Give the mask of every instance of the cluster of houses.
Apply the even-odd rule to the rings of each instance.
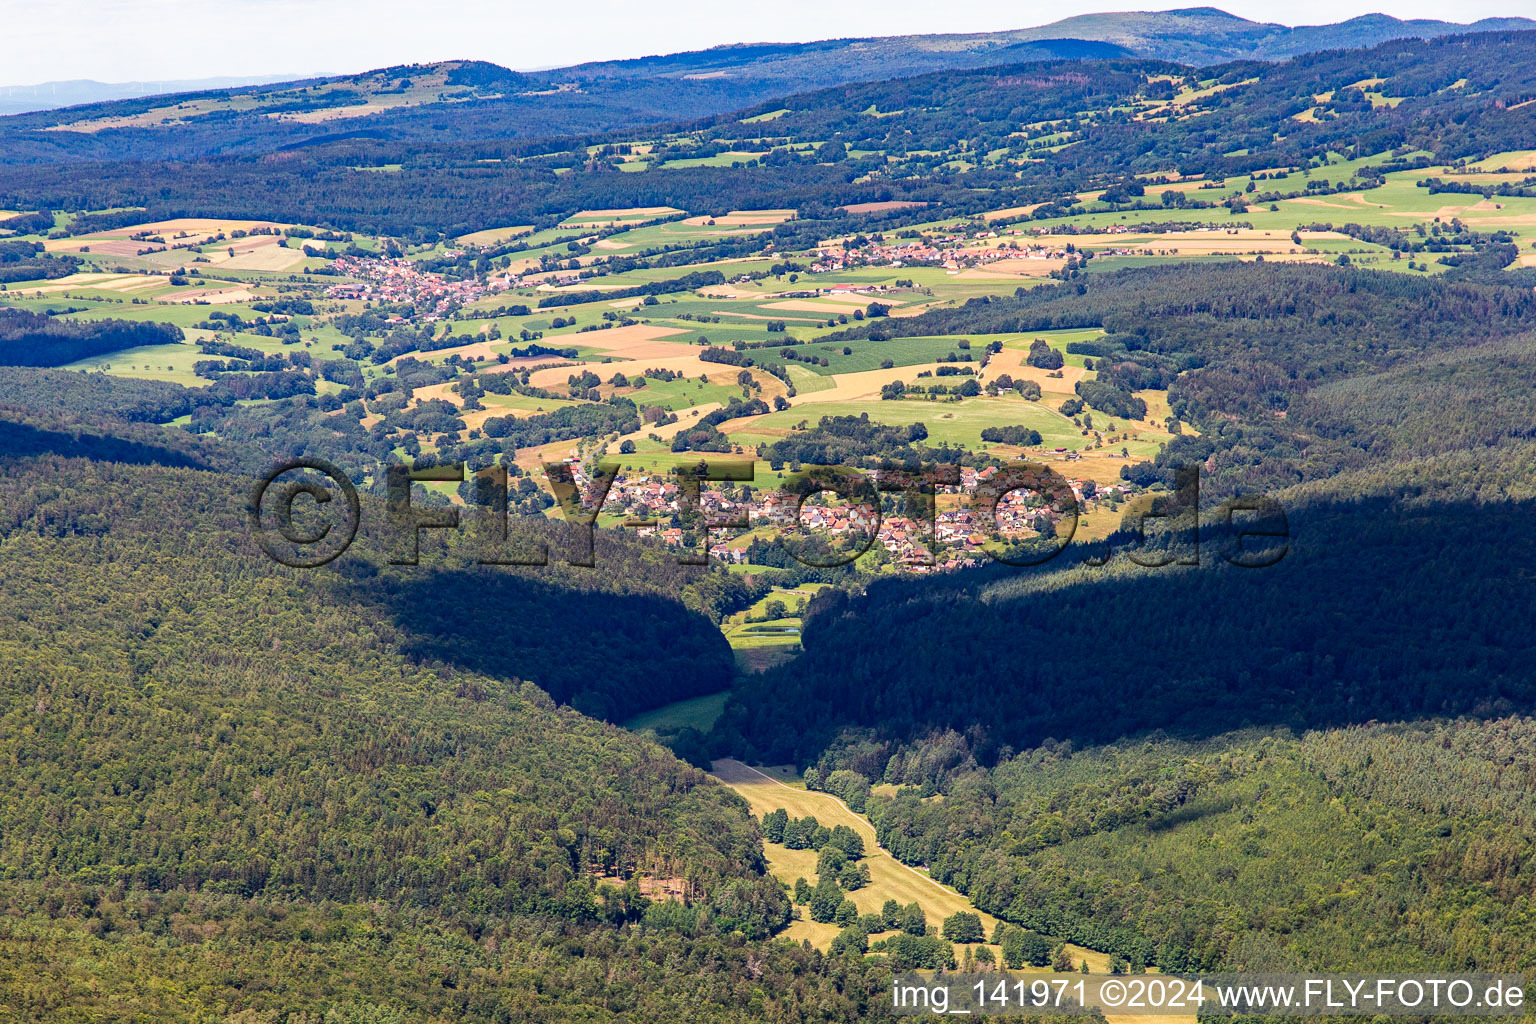
[[[835,540],[851,536],[858,543],[871,532],[895,562],[914,572],[942,571],[980,564],[987,559],[982,549],[996,534],[1015,535],[1033,531],[1042,515],[1057,523],[1062,514],[1033,501],[1031,492],[1017,489],[1004,494],[997,503],[995,528],[986,522],[987,514],[962,501],[941,501],[932,526],[902,515],[880,517],[877,525],[873,511],[860,505],[828,505],[814,498],[800,505],[794,496],[782,490],[718,490],[707,484],[700,490],[699,505],[708,522],[732,524],[710,528],[710,560],[738,564],[747,561],[746,545],[736,540],[745,532],[763,527],[792,528],[798,524]],[[605,515],[616,516],[642,536],[657,537],[669,544],[682,546],[686,531],[676,523],[684,488],[670,475],[620,475],[610,485],[603,508]],[[996,466],[983,468],[961,467],[961,485],[938,488],[941,495],[970,495],[996,477]],[[589,494],[592,483],[578,462],[570,463],[577,485]],[[1084,501],[1081,481],[1067,480],[1080,504]],[[1097,497],[1119,497],[1119,488],[1112,486],[1099,489]]]
[[[331,264],[339,272],[357,280],[331,286],[326,292],[327,297],[335,299],[365,299],[387,303],[410,303],[416,306],[418,316],[442,315],[455,306],[460,306],[509,287],[510,281],[494,278],[484,283],[474,278],[455,281],[421,270],[411,260],[400,258],[341,256]]]
[[[898,268],[914,265],[943,267],[950,270],[968,269],[1004,260],[1063,260],[1067,255],[1065,249],[1023,240],[999,240],[998,232],[988,231],[975,236],[982,245],[964,245],[969,239],[959,235],[922,239],[872,243],[856,248],[828,244],[819,248],[809,269],[813,273],[840,271],[856,267],[879,266]]]

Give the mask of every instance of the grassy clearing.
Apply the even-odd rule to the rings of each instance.
[[[667,206],[585,210],[577,212],[560,223],[559,228],[588,228],[641,222],[684,213],[685,211]]]
[[[741,389],[733,384],[705,383],[694,377],[687,377],[669,381],[647,379],[646,386],[636,389],[626,389],[622,393],[638,404],[658,406],[670,410],[689,409],[708,404],[727,404],[732,397],[740,397]],[[604,375],[595,369],[599,376]]]
[[[707,157],[685,158],[666,161],[665,166],[669,168],[713,167],[728,167],[753,161],[767,155],[766,152],[732,150]]]
[[[520,225],[488,229],[460,236],[457,241],[467,245],[490,246],[531,233],[535,229],[530,225]]]
[[[723,712],[730,691],[723,691],[672,703],[636,716],[622,723],[625,728],[635,731],[650,729],[659,734],[674,733],[686,727],[691,727],[707,732]]]
[[[788,365],[788,372],[797,392],[803,394],[807,394],[832,389],[836,382],[829,377],[815,372],[807,366],[797,363]]]
[[[195,375],[193,367],[198,360],[208,358],[193,344],[176,343],[123,350],[69,364],[64,369],[95,371],[103,371],[113,375],[171,382],[190,387],[206,386],[211,382]]]
[[[901,864],[879,847],[872,824],[830,795],[793,787],[780,780],[790,776],[782,769],[765,768],[761,772],[738,761],[727,759],[714,762],[711,773],[746,799],[754,815],[759,816],[783,806],[792,817],[814,816],[822,824],[832,827],[843,823],[858,832],[865,842],[872,884],[848,894],[862,913],[877,912],[888,898],[905,905],[916,901],[923,909],[930,924],[940,924],[944,918],[961,911],[978,913],[989,936],[997,919],[976,909],[966,897],[930,878],[925,872]],[[814,882],[816,854],[811,850],[794,851],[777,844],[764,843],[771,871],[791,887],[798,876]],[[836,927],[797,920],[787,935],[793,939],[807,938],[823,949],[839,931]]]
[[[1023,425],[1040,431],[1045,447],[1079,448],[1089,442],[1071,422],[1043,404],[1012,396],[992,398],[980,397],[951,402],[921,400],[825,402],[808,404],[744,421],[729,436],[742,443],[777,440],[802,421],[813,427],[823,416],[858,416],[867,413],[871,421],[891,425],[924,424],[928,431],[927,444],[949,443],[975,448],[988,447],[980,440],[981,429],[993,426]]]
[[[1502,170],[1519,171],[1536,171],[1536,150],[1502,152],[1492,155],[1469,166],[1482,171],[1498,171]]]
[[[887,360],[897,367],[945,360],[951,355],[959,357],[970,355],[972,363],[958,363],[978,368],[985,343],[974,343],[968,348],[959,344],[968,339],[945,337],[899,338],[886,341],[854,340],[841,343],[829,342],[795,347],[792,351],[802,360],[807,357],[826,358],[828,366],[811,366],[803,362],[796,363],[821,376],[879,369]],[[846,355],[844,349],[852,350]]]
[[[799,615],[807,601],[829,584],[807,583],[793,589],[773,591],[744,611],[736,613],[725,620],[721,626],[728,643],[736,651],[758,651],[778,649],[786,654],[799,651],[802,620]],[[771,610],[768,605],[776,603],[781,606],[780,614],[766,619]]]

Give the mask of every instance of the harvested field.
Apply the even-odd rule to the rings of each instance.
[[[1027,365],[1028,348],[1006,348],[994,354],[981,374],[981,381],[988,382],[1005,373],[1016,379],[1030,380],[1039,385],[1044,394],[1073,395],[1075,385],[1087,375],[1082,367],[1067,365],[1056,371]],[[1060,372],[1062,377],[1049,377],[1052,372]]]
[[[989,212],[982,215],[985,220],[991,221],[1031,215],[1036,209],[1045,204],[1037,203],[1023,206],[1012,207]]]
[[[914,201],[886,201],[851,204],[837,208],[843,211],[855,214],[871,213],[920,208],[926,207],[929,203]]]
[[[50,239],[44,244],[50,251],[77,250],[81,245],[92,246],[94,251],[96,243],[103,240],[130,240],[129,235],[147,232],[164,237],[169,245],[192,242],[215,236],[222,232],[227,236],[236,230],[249,232],[257,228],[282,228],[286,226],[275,222],[256,220],[232,220],[208,218],[179,218],[169,220],[151,221],[100,232],[60,239]],[[275,244],[276,236],[268,235],[249,236],[230,240],[227,244],[241,246],[265,239],[270,244]],[[179,239],[174,236],[184,233],[190,237]],[[133,243],[142,248],[150,243]]]
[[[579,211],[562,222],[560,226],[566,228],[599,227],[635,221],[651,220],[666,216],[686,212],[669,206],[653,206],[634,208],[585,210]]]
[[[1028,258],[1018,258],[1001,260],[981,266],[962,270],[956,277],[962,280],[991,280],[1012,278],[1043,277],[1065,265],[1066,259]]]
[[[781,209],[779,210],[733,211],[724,216],[711,218],[704,216],[686,218],[683,222],[691,226],[707,226],[712,219],[715,226],[728,227],[751,226],[773,226],[792,219],[797,215],[794,209]]]
[[[628,358],[674,357],[687,351],[687,347],[661,339],[690,333],[683,329],[663,327],[649,324],[636,324],[629,326],[575,335],[561,335],[553,341],[546,339],[545,344],[556,348],[562,341]]]
[[[77,274],[51,280],[46,284],[11,290],[26,293],[56,294],[82,288],[127,293],[166,287],[170,284],[167,276],[159,275]]]
[[[630,440],[638,443],[649,438],[652,433],[668,443],[679,432],[697,423],[699,417],[706,415],[721,408],[721,403],[709,402],[679,411],[677,422],[663,425],[643,424],[639,430],[620,436],[608,450],[615,453],[624,440]]]
[[[545,462],[559,462],[576,453],[578,443],[578,439],[570,439],[537,446],[519,449],[513,459],[514,463],[525,471],[536,470]],[[542,474],[538,474],[538,479],[542,484]]]
[[[996,918],[976,910],[967,898],[931,878],[925,873],[898,862],[879,846],[874,830],[867,820],[851,811],[832,795],[791,787],[739,761],[724,759],[713,762],[710,773],[745,798],[756,817],[783,806],[793,817],[815,816],[820,823],[830,827],[841,824],[856,830],[865,843],[872,884],[848,894],[862,913],[878,912],[884,900],[895,899],[903,905],[914,902],[922,906],[929,923],[936,924],[958,911],[977,912],[988,935],[995,926]],[[791,885],[797,877],[815,878],[816,851],[790,850],[777,844],[765,843],[773,873]],[[798,922],[791,928],[792,936],[810,938],[813,943],[829,943],[838,930],[835,926]]]
[[[586,362],[579,365],[566,364],[533,371],[529,382],[536,387],[562,388],[571,374],[589,370],[606,380],[616,373],[623,373],[627,376],[640,375],[647,368],[664,369],[695,379],[728,370],[733,378],[740,368],[702,360],[695,353],[657,357],[643,356],[633,359],[619,359],[608,363]],[[688,349],[673,345],[672,350],[686,353]],[[543,357],[542,362],[550,362],[549,357]]]
[[[463,244],[481,246],[489,246],[518,237],[522,235],[531,233],[534,229],[531,225],[512,226],[488,229],[460,236],[457,241]]]
[[[762,308],[833,314],[850,313],[855,309],[860,309],[877,300],[877,296],[827,296],[813,299],[788,299],[774,302],[764,303]],[[894,307],[899,304],[879,297],[878,301]]]
[[[1536,172],[1536,150],[1526,150],[1497,154],[1470,165],[1474,169],[1481,171],[1529,171]]]
[[[218,243],[205,255],[223,269],[263,271],[286,271],[301,265],[306,256],[305,251],[296,245],[289,247],[280,246],[275,236],[257,236],[235,240],[229,243]],[[237,254],[232,258],[227,255],[231,247]]]
[[[759,314],[752,314],[726,310],[713,310],[712,315],[732,317],[746,319],[766,321],[774,321],[781,320],[789,322],[808,323],[822,323],[820,319],[808,317],[796,317],[788,316],[782,317]]]
[[[181,291],[162,297],[159,301],[173,303],[209,302],[215,304],[228,304],[253,301],[257,296],[246,286],[232,286],[225,288],[209,288]]]
[[[939,366],[949,364],[926,363],[840,374],[832,377],[833,387],[809,393],[800,393],[794,398],[789,400],[792,406],[830,402],[842,402],[878,399],[882,387],[896,380],[912,382],[922,370],[936,371]]]

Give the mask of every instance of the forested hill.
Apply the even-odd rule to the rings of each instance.
[[[679,564],[673,553],[614,531],[595,531],[589,559],[581,535],[561,521],[518,517],[497,556],[547,549],[550,565],[476,567],[485,551],[470,548],[480,526],[466,513],[464,528],[450,539],[424,533],[422,565],[412,570],[386,564],[400,552],[400,537],[389,524],[380,485],[377,493],[363,493],[363,519],[356,541],[334,570],[317,570],[306,581],[330,600],[399,629],[391,642],[398,652],[425,664],[440,664],[535,684],[556,700],[599,718],[617,721],[653,707],[724,688],[734,672],[733,656],[713,622],[748,594],[740,579]],[[244,450],[170,428],[131,423],[101,412],[60,413],[7,397],[0,387],[0,436],[7,440],[6,461],[25,466],[27,457],[69,456],[144,466],[218,469],[229,475],[196,479],[198,490],[220,490],[228,504],[208,528],[226,548],[223,558],[264,565],[270,560],[251,544],[242,516],[250,481],[281,462],[281,446]],[[140,499],[127,483],[77,504],[29,487],[14,490],[0,508],[0,528],[45,536],[134,534],[155,521],[145,502],[170,500],[166,493]],[[50,388],[85,375],[45,371],[30,383],[45,401],[49,395],[106,403],[90,389]],[[113,380],[107,394],[185,390],[174,386]],[[591,567],[568,565],[566,560],[590,560]]]
[[[1517,377],[1483,375],[1482,382],[1500,381],[1499,390],[1467,417],[1437,418],[1439,430],[1423,426],[1408,434],[1425,412],[1443,412],[1428,385],[1402,404],[1391,424],[1373,413],[1365,376],[1402,367],[1392,381],[1416,379],[1442,362],[1416,363],[1437,354],[1498,360],[1479,344],[1536,330],[1536,296],[1529,287],[1494,282],[1413,279],[1397,274],[1330,267],[1233,262],[1211,267],[1165,266],[1089,276],[1078,282],[1019,291],[1013,298],[981,300],[857,331],[908,335],[1027,332],[1060,328],[1101,327],[1109,333],[1093,346],[1098,377],[1080,389],[1088,406],[1109,413],[1143,387],[1167,388],[1172,412],[1201,432],[1175,438],[1157,458],[1157,473],[1170,482],[1169,466],[1199,462],[1205,466],[1207,492],[1223,495],[1239,490],[1274,490],[1351,469],[1379,465],[1389,443],[1396,459],[1435,453],[1454,447],[1528,436]],[[1337,387],[1312,394],[1330,382]]]
[[[152,129],[103,126],[89,133],[46,131],[11,120],[1,126],[0,206],[18,209],[95,210],[143,206],[146,219],[186,216],[258,217],[433,238],[507,224],[551,225],[575,210],[667,205],[694,212],[795,207],[802,220],[774,229],[786,248],[804,245],[819,218],[823,237],[874,225],[850,222],[836,211],[845,204],[892,200],[927,203],[923,216],[965,214],[1061,199],[1072,191],[1125,186],[1132,175],[1275,173],[1279,193],[1307,195],[1308,182],[1276,169],[1300,169],[1332,152],[1378,158],[1362,175],[1414,167],[1430,153],[1439,161],[1530,146],[1530,99],[1536,98],[1536,32],[1391,42],[1368,50],[1312,54],[1280,64],[1242,63],[1198,71],[1149,60],[1049,62],[934,74],[792,95],[684,126],[674,141],[679,159],[625,174],[602,148],[641,141],[632,130],[550,141],[526,137],[495,102],[469,99],[442,107],[399,107],[349,119],[327,144],[257,156],[192,157],[247,149],[242,119],[190,120]],[[700,166],[684,156],[723,153],[742,146],[765,154],[739,167]],[[60,157],[95,162],[28,164]],[[1002,154],[998,161],[966,159],[979,153]],[[1379,79],[1370,96],[1356,86]],[[570,127],[551,122],[545,134]]]
[[[1297,27],[1246,20],[1212,7],[1154,12],[1126,12],[1080,15],[1036,27],[990,32],[835,39],[803,43],[763,43],[728,45],[698,51],[588,63],[536,74],[552,81],[590,82],[605,79],[664,77],[675,81],[708,74],[760,88],[777,85],[779,94],[809,87],[910,76],[927,72],[1003,65],[1050,58],[1103,59],[1118,56],[1137,56],[1201,66],[1241,60],[1281,60],[1317,51],[1357,49],[1399,39],[1430,39],[1468,33],[1531,30],[1536,23],[1526,18],[1490,18],[1467,24],[1425,19],[1406,21],[1382,15],[1368,15],[1333,24]]]
[[[1536,24],[1524,18],[1486,19],[1470,24],[1369,15],[1336,24],[1293,28],[1239,18],[1210,7],[1182,10],[1081,15],[1039,27],[981,33],[850,38],[798,43],[755,43],[525,72],[471,60],[391,67],[340,77],[200,90],[85,103],[60,110],[43,109],[0,120],[0,135],[13,144],[6,160],[218,154],[362,137],[429,142],[446,127],[496,122],[495,136],[541,137],[622,129],[719,113],[811,88],[1052,59],[1091,60],[1136,56],[1205,67],[1235,61],[1280,60],[1315,52],[1363,48],[1394,40],[1532,29]]]
[[[514,1019],[536,1008],[540,1019],[603,1019],[622,1010],[643,1019],[763,1020],[778,1000],[805,994],[844,1020],[863,1014],[877,982],[859,962],[827,968],[799,947],[758,943],[788,914],[782,887],[764,875],[757,830],[738,799],[654,745],[561,707],[525,679],[562,651],[582,673],[644,692],[653,672],[707,674],[689,638],[712,627],[662,598],[557,592],[547,584],[537,596],[567,635],[559,641],[503,588],[481,588],[479,604],[450,597],[429,613],[460,616],[459,633],[425,638],[417,630],[438,626],[404,605],[439,602],[445,589],[429,574],[394,588],[349,554],[331,570],[279,569],[246,541],[241,480],[205,472],[35,455],[0,465],[0,620],[0,756],[10,768],[0,803],[0,864],[9,907],[0,931],[0,985],[17,1020],[75,1021],[124,1014],[159,1020],[203,1020],[247,1011],[332,1019]],[[592,985],[579,964],[591,954],[635,982]],[[691,895],[691,906],[646,898],[641,878]],[[645,585],[644,568],[628,564],[631,592]]]
[[[1536,72],[1528,60],[1536,50],[1536,31],[1388,42],[1368,49],[1308,54],[1277,64],[1237,62],[1200,69],[1195,77],[1210,84],[1201,95],[1179,99],[1164,79],[1188,74],[1186,66],[1151,60],[1035,64],[855,84],[787,97],[745,111],[747,117],[786,111],[772,121],[775,133],[794,139],[839,138],[852,150],[885,150],[897,137],[912,149],[945,149],[963,139],[967,150],[980,153],[1020,143],[1013,133],[1050,124],[1039,134],[1059,140],[1059,152],[1040,154],[1041,164],[1024,175],[1061,177],[1095,162],[1121,179],[1139,173],[1229,174],[1287,166],[1331,148],[1375,156],[1399,147],[1432,150],[1441,160],[1523,144],[1532,132],[1530,111],[1509,109],[1536,95]],[[1382,81],[1370,87],[1394,103],[1374,102],[1357,86],[1363,74]],[[1138,112],[1122,108],[1158,98],[1167,104]],[[901,113],[895,124],[870,112]],[[717,119],[720,134],[742,130]]]

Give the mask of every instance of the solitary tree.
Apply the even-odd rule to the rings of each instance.
[[[920,906],[915,902],[903,908],[900,920],[900,929],[908,934],[919,936],[925,935],[927,926],[925,914]]]
[[[943,936],[950,941],[958,943],[975,943],[983,941],[984,932],[980,918],[977,914],[961,911],[946,918],[943,923]]]
[[[780,808],[763,815],[762,826],[765,838],[770,842],[779,843],[783,842],[786,827],[789,819],[787,812],[784,808]]]
[[[827,874],[821,878],[809,897],[808,904],[812,920],[822,923],[830,923],[834,921],[842,904],[846,898],[833,877]]]

